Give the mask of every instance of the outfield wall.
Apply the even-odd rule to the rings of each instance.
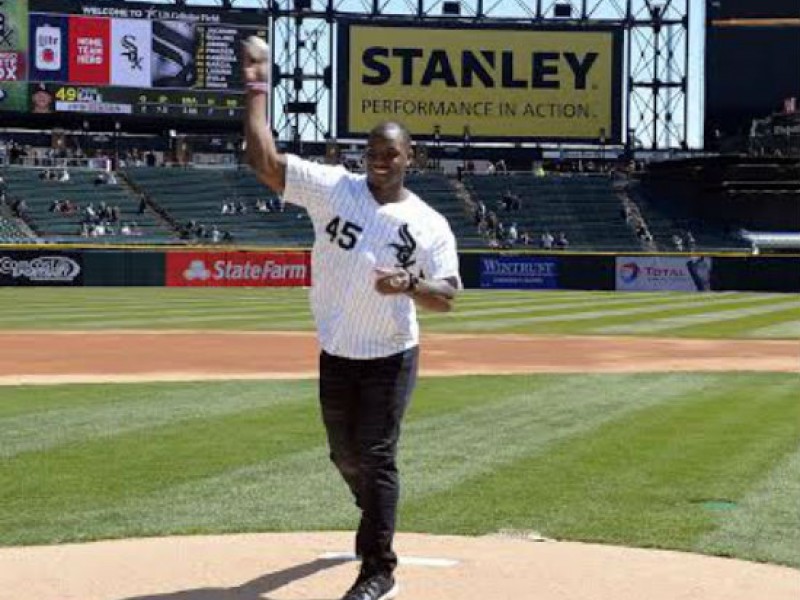
[[[467,289],[550,289],[642,291],[729,291],[800,292],[800,255],[756,256],[741,254],[691,255],[687,254],[517,253],[462,252],[460,256],[462,280]],[[58,286],[289,287],[310,286],[313,278],[310,254],[308,250],[266,249],[147,248],[67,247],[6,247],[0,247],[0,286]]]

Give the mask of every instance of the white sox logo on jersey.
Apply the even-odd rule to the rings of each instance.
[[[388,245],[395,249],[397,264],[399,268],[407,269],[417,263],[414,256],[417,247],[417,242],[410,232],[408,223],[398,227],[398,234],[402,244],[392,243]]]

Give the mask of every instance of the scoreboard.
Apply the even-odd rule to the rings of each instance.
[[[267,39],[266,15],[259,11],[116,2],[48,0],[16,0],[12,3],[0,2],[0,111],[28,112],[42,114],[91,114],[198,119],[239,119],[243,111],[244,96],[241,75],[240,49],[242,41],[252,34]]]

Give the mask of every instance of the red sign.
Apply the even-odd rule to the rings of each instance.
[[[96,18],[71,17],[69,21],[69,82],[78,83],[107,85],[110,81],[110,64],[111,60],[110,47],[110,19]]]
[[[0,52],[0,81],[24,81],[26,78],[24,58],[24,54],[16,52]]]
[[[188,286],[192,287],[215,286],[288,287],[311,286],[310,253],[301,251],[291,252],[243,252],[170,252],[167,256],[167,286]]]

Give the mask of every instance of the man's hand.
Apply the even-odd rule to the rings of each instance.
[[[256,36],[249,36],[243,43],[242,53],[243,57],[243,76],[245,84],[260,83],[266,84],[269,82],[270,52],[269,46],[263,39]]]
[[[408,271],[398,268],[382,268],[380,267],[375,269],[376,280],[375,283],[375,288],[380,294],[387,295],[399,294],[409,292],[412,281],[411,275]]]

